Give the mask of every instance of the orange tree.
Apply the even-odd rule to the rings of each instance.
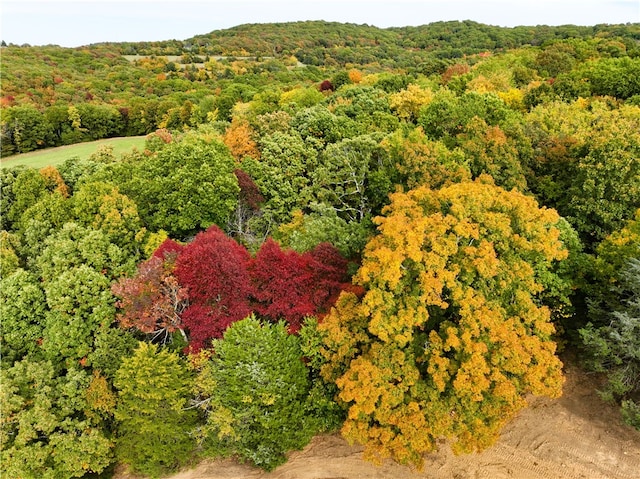
[[[326,361],[321,370],[324,379],[338,384],[338,399],[349,411],[341,433],[349,440],[366,445],[365,457],[378,462],[388,456],[401,463],[421,466],[423,453],[434,450],[438,439],[449,439],[456,453],[483,449],[494,442],[502,426],[526,403],[526,394],[560,396],[563,380],[560,360],[556,357],[550,308],[542,304],[545,286],[567,285],[553,270],[568,255],[555,225],[560,219],[555,211],[539,207],[532,198],[496,187],[485,175],[477,180],[454,184],[436,191],[423,187],[394,195],[382,218],[378,218],[378,235],[369,242],[355,280],[365,291],[361,298],[345,292],[319,328],[324,339],[321,353]]]

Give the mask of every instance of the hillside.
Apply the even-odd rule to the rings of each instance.
[[[7,477],[105,477],[123,464],[150,477],[169,476],[205,458],[195,471],[179,473],[178,479],[237,477],[288,478],[411,477],[408,465],[427,467],[421,478],[630,479],[640,468],[640,382],[640,24],[620,25],[500,28],[471,22],[445,22],[412,28],[380,29],[366,25],[298,21],[290,24],[248,25],[172,42],[92,45],[77,49],[10,45],[2,50],[0,209],[0,460]],[[92,142],[121,137],[139,146],[121,154],[105,146],[91,153]],[[45,164],[19,162],[36,149],[44,152]],[[361,459],[390,459],[378,469]]]

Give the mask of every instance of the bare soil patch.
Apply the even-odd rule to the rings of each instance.
[[[317,436],[304,450],[292,452],[288,463],[269,473],[229,460],[205,461],[192,468],[173,475],[170,479],[416,479],[507,479],[640,479],[640,432],[623,424],[616,409],[602,401],[595,391],[599,383],[597,377],[585,373],[570,363],[565,367],[566,381],[561,399],[533,398],[529,407],[521,412],[504,430],[497,444],[482,453],[455,456],[445,444],[439,452],[426,456],[424,471],[419,472],[389,461],[379,467],[362,460],[362,447],[350,446],[338,435]],[[134,479],[130,475],[119,473],[115,479]]]

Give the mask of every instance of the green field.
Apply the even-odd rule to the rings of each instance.
[[[24,165],[36,168],[40,168],[50,165],[57,165],[74,156],[84,159],[88,158],[97,151],[100,146],[104,145],[108,145],[112,146],[116,157],[135,148],[141,151],[144,147],[145,139],[144,135],[139,137],[127,137],[106,139],[90,142],[52,148],[16,155],[0,159],[0,166],[5,167]]]

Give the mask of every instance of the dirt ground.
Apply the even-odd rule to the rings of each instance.
[[[597,385],[595,378],[570,365],[565,368],[566,380],[563,397],[557,400],[534,398],[528,408],[524,410],[504,429],[500,439],[492,448],[477,454],[456,456],[446,447],[426,457],[424,470],[420,473],[389,461],[379,468],[361,459],[361,447],[350,446],[338,436],[317,436],[304,450],[292,452],[286,464],[269,473],[230,460],[201,462],[197,467],[173,475],[170,479],[416,479],[514,479],[640,479],[640,433],[622,423],[616,410],[601,401],[594,390]],[[133,478],[121,473],[116,479]]]

